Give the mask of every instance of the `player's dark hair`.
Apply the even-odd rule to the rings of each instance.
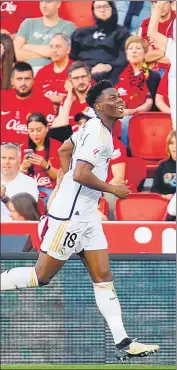
[[[98,98],[100,97],[104,90],[108,89],[109,88],[113,88],[113,87],[112,83],[108,80],[102,80],[98,82],[98,83],[94,85],[89,89],[87,93],[86,100],[89,106],[93,108]]]
[[[28,126],[30,122],[39,122],[43,124],[46,128],[48,125],[48,123],[44,115],[40,113],[33,113],[29,115],[27,121],[27,126]],[[45,154],[45,158],[47,162],[49,158],[50,143],[50,140],[49,133],[47,133],[47,134],[44,141]],[[28,143],[28,148],[33,149],[34,153],[36,149],[36,144],[32,141],[30,137],[29,136]],[[34,175],[34,169],[32,165],[28,170],[28,174]]]
[[[81,61],[76,61],[72,63],[68,69],[68,76],[71,76],[72,72],[75,70],[82,68],[84,68],[88,74],[90,74],[90,70],[88,66],[85,62]]]
[[[18,72],[30,71],[31,71],[31,72],[33,76],[33,70],[30,64],[29,64],[25,62],[17,62],[14,66],[12,70],[12,76],[16,70]]]

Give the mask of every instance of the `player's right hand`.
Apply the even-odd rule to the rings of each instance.
[[[121,184],[114,186],[113,192],[112,193],[119,198],[126,199],[131,192],[130,188],[128,188],[130,187],[124,184],[126,183],[121,183]]]

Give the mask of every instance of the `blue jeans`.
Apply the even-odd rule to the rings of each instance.
[[[132,117],[132,115],[127,115],[126,117],[125,115],[123,119],[121,119],[121,127],[122,131],[121,140],[127,149],[129,143],[128,136],[128,134],[129,122]]]
[[[47,197],[43,198],[46,208],[47,207],[47,203],[50,196],[53,190],[53,189],[41,186],[38,186],[39,193],[40,192],[42,192],[46,194],[46,196]]]

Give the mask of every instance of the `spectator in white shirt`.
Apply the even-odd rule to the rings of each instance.
[[[8,207],[9,202],[9,198],[17,194],[25,192],[32,195],[37,202],[38,200],[38,190],[36,181],[32,178],[20,172],[19,170],[21,162],[21,151],[20,146],[12,143],[2,143],[1,146],[1,199],[6,206]]]

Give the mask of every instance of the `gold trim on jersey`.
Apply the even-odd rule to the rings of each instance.
[[[60,250],[64,246],[60,246],[60,243],[69,225],[71,221],[70,220],[68,221],[62,221],[57,230],[49,247],[50,252],[51,251],[55,251],[56,252]]]

